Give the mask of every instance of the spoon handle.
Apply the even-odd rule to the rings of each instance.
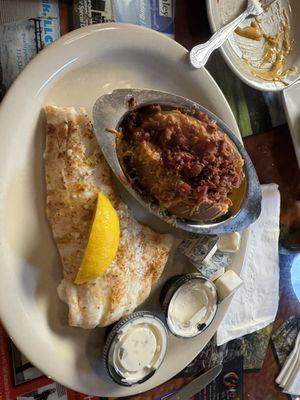
[[[208,60],[212,52],[218,48],[226,41],[229,36],[240,24],[242,22],[251,14],[252,14],[252,10],[249,6],[242,14],[232,21],[221,28],[206,42],[202,44],[196,46],[192,48],[189,55],[191,64],[196,68],[204,67]]]

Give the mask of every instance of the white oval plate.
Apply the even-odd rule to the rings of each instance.
[[[228,65],[237,76],[248,85],[256,89],[264,91],[274,91],[283,90],[286,86],[280,82],[269,82],[261,79],[253,75],[250,69],[247,65],[241,58],[241,53],[239,49],[239,42],[249,49],[256,47],[258,42],[243,38],[233,33],[221,48],[221,52]],[[212,32],[214,32],[225,24],[231,21],[246,9],[247,0],[206,0],[207,12],[210,25]],[[286,67],[297,67],[299,72],[288,75],[286,79],[287,83],[293,83],[300,75],[300,27],[299,23],[300,15],[300,4],[299,0],[278,0],[290,18],[292,36],[295,40],[293,45],[293,49],[286,61]],[[273,24],[265,25],[271,32],[274,28]],[[246,20],[241,26],[248,26],[250,21]],[[274,3],[272,7],[276,5]]]
[[[95,101],[100,95],[122,87],[146,87],[176,93],[198,102],[218,115],[239,135],[238,129],[232,113],[220,89],[206,70],[195,70],[187,63],[187,51],[174,41],[160,34],[145,28],[122,24],[92,25],[65,35],[40,53],[20,75],[1,104],[0,115],[0,264],[1,268],[0,289],[0,316],[10,336],[18,347],[32,363],[53,379],[72,389],[93,395],[118,397],[132,395],[152,388],[171,378],[187,365],[206,344],[215,332],[227,309],[229,301],[222,303],[213,323],[202,335],[187,341],[170,336],[169,347],[165,361],[157,373],[148,382],[129,388],[116,385],[105,374],[102,363],[103,329],[88,331],[67,326],[67,307],[58,298],[56,290],[62,276],[61,265],[45,215],[45,190],[43,160],[42,156],[45,144],[45,122],[41,109],[46,104],[84,106],[90,112]],[[170,260],[155,292],[144,305],[145,309],[158,298],[158,291],[164,280],[170,276],[187,270],[179,256],[173,264]],[[234,256],[232,268],[240,272],[244,256],[247,237],[244,233],[240,252]]]

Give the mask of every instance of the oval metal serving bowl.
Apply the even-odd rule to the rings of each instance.
[[[96,136],[104,156],[115,175],[121,183],[126,189],[144,208],[164,221],[180,229],[190,232],[208,234],[219,234],[229,232],[240,231],[246,228],[257,219],[260,214],[261,208],[261,191],[257,176],[253,165],[248,155],[240,141],[224,122],[215,115],[200,105],[188,99],[172,94],[155,90],[139,89],[118,89],[109,94],[104,95],[97,99],[93,109],[93,117]],[[207,222],[200,222],[189,219],[181,218],[147,202],[134,188],[124,173],[117,155],[116,146],[116,136],[106,131],[107,128],[117,129],[120,125],[126,113],[129,112],[128,105],[128,100],[133,97],[138,107],[148,104],[155,103],[174,106],[182,108],[194,108],[198,111],[207,113],[210,118],[216,121],[218,126],[230,139],[235,145],[244,161],[244,169],[245,177],[244,182],[240,188],[233,192],[232,199],[233,205],[226,215],[216,220]]]

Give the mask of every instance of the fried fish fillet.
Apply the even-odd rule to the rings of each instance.
[[[172,236],[159,234],[140,224],[134,219],[127,207],[114,190],[111,173],[98,146],[91,124],[84,109],[77,110],[72,107],[65,107],[45,106],[47,125],[46,149],[44,154],[47,191],[47,214],[63,265],[64,277],[58,289],[59,297],[69,305],[69,325],[89,329],[99,326],[106,326],[129,314],[149,296],[152,285],[158,280],[165,266],[173,241]],[[82,259],[87,242],[97,197],[99,190],[108,197],[117,211],[120,223],[120,241],[117,255],[104,274],[95,280],[83,285],[77,285],[73,283]]]

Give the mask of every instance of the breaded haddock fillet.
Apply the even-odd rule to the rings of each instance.
[[[158,234],[138,223],[115,191],[112,182],[111,172],[99,148],[90,122],[84,109],[77,110],[72,107],[65,107],[46,106],[47,132],[46,149],[44,153],[47,191],[47,214],[63,265],[64,277],[58,289],[59,297],[69,305],[69,325],[90,329],[99,326],[106,326],[129,314],[149,296],[152,285],[158,280],[165,266],[173,240],[171,236]],[[117,255],[104,274],[93,281],[82,285],[77,285],[73,283],[82,259],[87,242],[92,221],[98,192],[102,192],[108,197],[118,213],[120,224],[120,241]]]

